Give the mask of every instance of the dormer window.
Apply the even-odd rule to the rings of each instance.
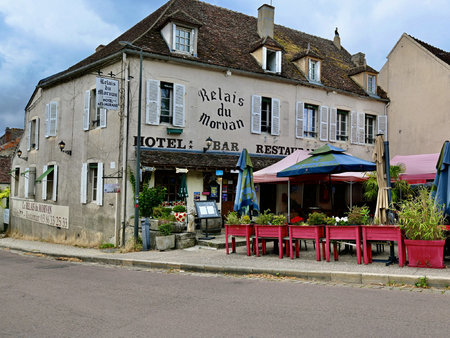
[[[320,82],[320,62],[319,60],[309,59],[308,66],[308,76],[310,81],[313,82]]]
[[[376,85],[376,76],[374,75],[368,74],[367,77],[367,91],[370,95],[371,94],[375,95],[376,93],[377,86]]]
[[[174,49],[178,51],[184,52],[191,53],[192,49],[192,40],[193,30],[187,28],[174,25],[175,37],[175,44]]]
[[[262,50],[263,54],[262,67],[264,70],[268,72],[281,73],[281,60],[282,52],[279,50],[273,50],[263,46]]]

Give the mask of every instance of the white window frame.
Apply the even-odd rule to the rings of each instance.
[[[319,107],[315,105],[305,103],[304,105],[303,116],[303,127],[304,137],[309,138],[317,138],[318,136],[318,116],[320,107]],[[313,115],[311,111],[309,111],[309,109],[313,109],[314,114]]]
[[[173,23],[172,28],[172,50],[179,53],[187,54],[191,55],[195,55],[194,46],[195,46],[194,42],[195,36],[195,29],[186,26],[180,25]],[[180,42],[177,42],[177,33],[182,31],[189,34],[189,45],[185,44],[180,44]],[[184,50],[179,46],[188,46],[190,50]],[[178,38],[183,39],[187,39],[184,37],[179,36],[181,37]]]
[[[33,149],[38,150],[39,148],[39,118],[33,118],[28,122],[27,139],[27,151],[29,151]]]
[[[365,114],[364,119],[364,130],[365,134],[364,141],[365,144],[374,144],[375,142],[377,127],[376,122],[377,124],[377,117],[374,115],[369,114]],[[372,137],[373,138],[369,139],[370,124],[367,122],[371,121],[372,128]]]
[[[81,176],[81,187],[80,202],[83,204],[92,203],[101,206],[103,205],[103,162],[93,162],[91,163],[82,163]],[[96,193],[96,197],[97,198],[93,199],[94,186],[89,183],[92,173],[90,166],[92,166],[97,164],[96,177],[97,178],[95,187]]]
[[[319,83],[321,81],[320,78],[321,73],[320,70],[320,63],[322,63],[318,60],[310,59],[308,59],[308,77],[311,82],[315,82]]]
[[[370,94],[376,95],[376,91],[377,87],[376,82],[376,75],[371,74],[367,74],[367,92]]]
[[[344,110],[338,109],[336,114],[336,140],[339,141],[344,142],[348,141],[349,137],[349,112]],[[346,124],[345,125],[345,130],[343,134],[342,127],[342,123]],[[346,121],[342,121],[342,116],[345,120]]]
[[[106,128],[107,124],[107,108],[102,108],[96,107],[96,89],[92,89],[90,90],[86,90],[84,94],[83,120],[83,130],[86,131],[99,128]],[[92,116],[92,121],[90,120]]]
[[[53,177],[52,190],[52,194],[51,198],[53,201],[57,201],[58,180],[58,165],[54,164],[50,164],[52,165],[44,165],[43,169],[43,173],[45,173],[49,168],[49,167],[53,166],[54,168],[52,172]],[[47,191],[48,183],[48,175],[42,179],[41,186],[42,198],[43,200],[47,200],[49,196],[48,195],[48,189]]]
[[[282,52],[278,50],[274,50],[263,46],[262,49],[262,67],[265,71],[275,73],[281,73]]]
[[[45,136],[46,138],[54,136],[56,136],[58,127],[57,125],[58,119],[58,102],[56,101],[52,101],[48,104],[46,104],[46,132]]]
[[[280,121],[281,111],[280,100],[276,98],[264,97],[257,95],[252,95],[251,116],[251,133],[257,134],[261,134],[263,132],[276,136],[280,135]],[[269,116],[266,116],[266,120],[268,124],[267,129],[263,130],[262,127],[262,113],[263,115],[262,106],[263,100],[270,100],[269,106],[270,108]]]

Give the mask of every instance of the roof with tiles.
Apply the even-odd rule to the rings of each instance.
[[[0,184],[9,184],[10,182],[10,177],[9,172],[11,168],[11,160],[9,156],[1,156],[0,154]]]
[[[257,32],[257,18],[196,0],[171,0],[100,50],[66,70],[40,81],[40,85],[45,86],[53,80],[118,52],[125,47],[119,45],[118,41],[130,41],[135,45],[140,47],[146,52],[164,56],[170,56],[176,59],[187,59],[197,62],[255,73],[264,74],[265,72],[251,54],[262,41]],[[308,84],[308,80],[304,76],[292,62],[294,58],[308,51],[322,60],[321,75],[321,81],[322,85],[362,96],[369,96],[366,92],[350,78],[349,73],[355,66],[351,60],[351,55],[344,48],[338,49],[332,41],[275,24],[273,41],[268,38],[267,43],[273,46],[281,47],[283,51],[282,66],[282,72],[278,75],[271,75]],[[188,21],[199,27],[198,36],[197,56],[182,55],[171,52],[160,32],[162,25],[172,19],[177,20]],[[380,91],[381,97],[386,98],[385,92]]]
[[[443,61],[450,65],[450,52],[447,52],[431,45],[420,40],[410,35],[408,35],[421,45],[437,57]]]

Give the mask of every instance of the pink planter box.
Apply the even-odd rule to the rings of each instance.
[[[283,238],[288,236],[288,229],[287,225],[262,225],[254,224],[255,231],[256,243],[256,255],[259,256],[259,238],[267,238],[278,239],[279,243],[279,257],[283,259],[283,252],[282,248],[283,242]],[[265,242],[263,242],[263,249],[265,252]],[[289,247],[286,247],[287,252]],[[288,256],[288,252],[286,253]]]
[[[408,256],[408,266],[413,267],[438,268],[444,268],[445,266],[443,263],[444,256],[444,252],[445,240],[407,240],[406,238],[405,243]]]
[[[361,265],[361,246],[360,248],[361,240],[361,233],[359,225],[351,225],[347,226],[326,226],[326,259],[329,263],[330,243],[331,240],[355,240],[356,242],[357,263]],[[337,249],[335,244],[334,246],[334,259],[338,261],[338,254]]]
[[[297,225],[289,225],[289,234],[290,254],[292,260],[293,258],[293,252],[292,248],[293,240],[306,239],[314,239],[316,243],[316,260],[319,261],[321,260],[320,248],[321,238],[325,238],[325,226],[321,225],[309,225],[305,226]],[[295,246],[296,257],[299,257],[298,242],[296,240],[296,248]],[[323,256],[325,256],[325,248],[323,245]]]
[[[248,257],[251,255],[250,242],[250,237],[254,235],[254,228],[252,224],[236,225],[231,225],[225,224],[225,229],[226,249],[226,253],[229,254],[229,247],[228,236],[232,236],[232,252],[236,252],[236,246],[235,237],[246,237],[247,253]]]
[[[406,256],[404,243],[404,239],[401,230],[399,226],[391,225],[361,225],[362,230],[363,244],[363,250],[364,264],[372,263],[372,256],[371,245],[369,241],[397,241],[398,245],[399,265],[401,268],[406,262]]]

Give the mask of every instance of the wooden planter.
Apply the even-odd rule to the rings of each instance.
[[[443,264],[444,256],[444,252],[445,240],[409,240],[405,239],[405,243],[408,256],[408,266],[411,267],[439,268],[443,268],[446,266]]]
[[[279,258],[283,258],[283,252],[282,248],[283,242],[283,238],[288,236],[288,225],[263,225],[255,224],[254,227],[255,231],[256,243],[256,255],[259,256],[259,238],[263,238],[263,251],[265,254],[265,239],[278,239],[279,247]],[[288,255],[288,250],[290,249],[286,245],[286,255]]]
[[[309,225],[305,226],[297,225],[289,225],[289,234],[290,256],[293,260],[293,240],[307,239],[311,239],[315,240],[316,246],[316,260],[319,261],[321,260],[320,247],[321,239],[325,237],[325,225]],[[297,257],[299,257],[298,241],[296,241],[295,252]],[[325,249],[324,245],[322,246],[323,252],[323,256],[325,256]]]
[[[371,245],[369,241],[397,241],[398,246],[399,266],[402,267],[406,264],[406,257],[403,234],[399,226],[391,225],[361,225],[362,230],[363,246],[363,252],[364,264],[372,263],[372,256]]]
[[[326,261],[329,262],[330,245],[330,241],[335,240],[355,240],[356,242],[357,263],[361,265],[361,246],[360,248],[361,240],[361,229],[359,225],[350,225],[346,226],[326,226]],[[334,260],[337,261],[338,259],[338,253],[336,244],[334,244]]]
[[[255,235],[254,228],[252,224],[233,225],[225,224],[225,231],[226,249],[226,253],[229,254],[229,247],[228,236],[232,236],[232,253],[236,252],[236,246],[235,237],[246,237],[247,253],[248,257],[251,255],[250,242],[250,237]]]

